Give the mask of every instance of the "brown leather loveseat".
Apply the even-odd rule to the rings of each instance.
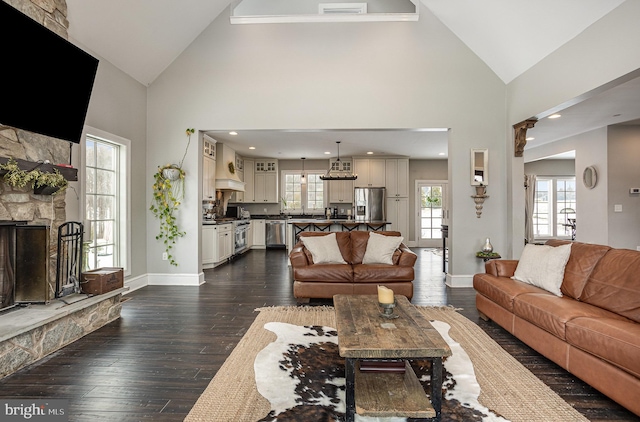
[[[367,264],[362,263],[367,247],[370,232],[362,231],[352,231],[350,232],[335,232],[336,238],[341,255],[346,263],[342,264],[334,263],[314,263],[310,252],[300,240],[294,247],[290,254],[290,258],[294,280],[293,288],[294,296],[301,303],[308,302],[310,298],[331,298],[337,294],[377,294],[377,285],[383,285],[393,290],[395,294],[405,296],[410,300],[413,295],[414,266],[417,257],[409,248],[402,244],[393,252],[392,265],[375,263]],[[302,232],[300,238],[315,236],[325,236],[332,233],[316,232]],[[400,232],[390,231],[374,232],[386,236],[401,236]]]
[[[640,416],[640,252],[626,249],[614,249],[608,246],[573,242],[562,280],[560,297],[532,285],[511,279],[519,262],[512,260],[493,260],[486,263],[486,273],[474,275],[473,284],[476,291],[476,304],[479,312],[501,326],[534,349],[636,414]],[[551,239],[547,244],[556,247],[570,242]]]

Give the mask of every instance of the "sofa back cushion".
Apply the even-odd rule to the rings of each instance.
[[[347,263],[351,263],[351,239],[348,232],[335,232],[336,238],[337,243],[343,258]],[[303,232],[299,234],[300,238],[311,236],[324,236],[332,234],[327,232]],[[305,252],[307,259],[310,264],[314,264],[313,260],[312,255],[309,250],[305,248]]]
[[[367,244],[369,239],[369,231],[354,231],[356,230],[349,232],[351,239],[351,264],[361,264],[366,251]],[[401,233],[396,231],[376,231],[377,235],[378,234],[389,236],[401,236]],[[397,264],[397,254],[393,257],[394,264]]]
[[[565,267],[564,279],[561,286],[561,291],[563,295],[568,296],[574,299],[579,299],[589,278],[600,259],[612,248],[604,245],[589,244],[578,242],[572,242],[565,240],[551,239],[545,244],[556,247],[565,244],[572,243],[571,252],[569,259]]]
[[[640,252],[627,249],[610,249],[598,262],[585,286],[580,300],[623,316],[640,323]]]

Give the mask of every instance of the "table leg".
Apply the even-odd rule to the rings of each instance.
[[[356,359],[346,358],[345,365],[346,390],[345,393],[346,409],[345,422],[353,422],[355,417],[355,373]]]
[[[442,362],[442,358],[435,357],[431,359],[431,401],[436,414],[435,418],[432,419],[436,421],[441,421],[442,392],[442,383],[443,381],[442,376],[443,370]]]

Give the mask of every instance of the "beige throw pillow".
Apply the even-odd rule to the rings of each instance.
[[[386,264],[393,265],[393,255],[402,242],[404,237],[398,236],[387,236],[378,234],[374,232],[370,232],[369,238],[364,256],[362,262],[364,264]]]
[[[558,296],[563,296],[560,289],[564,278],[564,271],[571,252],[571,244],[568,244],[555,247],[547,245],[534,245],[528,244],[525,247],[512,279],[518,280],[541,288],[550,292]]]
[[[338,245],[335,233],[324,236],[300,237],[305,247],[311,252],[314,264],[327,263],[332,263],[347,264],[343,258]]]

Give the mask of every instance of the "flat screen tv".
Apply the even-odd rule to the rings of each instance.
[[[0,50],[2,57],[2,69],[0,73],[0,124],[6,125],[68,141],[79,143],[81,136],[98,65],[98,60],[87,53],[6,3],[0,0]]]

